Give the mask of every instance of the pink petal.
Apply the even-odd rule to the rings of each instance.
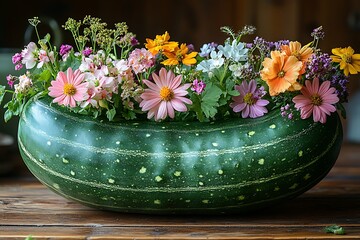
[[[160,87],[156,84],[155,84],[152,82],[148,80],[143,80],[143,81],[149,88],[158,92],[160,91]]]
[[[169,84],[170,85],[168,85],[170,89],[174,90],[178,88],[180,85],[182,80],[182,76],[180,75],[179,75],[174,78],[173,79]]]
[[[249,105],[246,104],[245,107],[242,112],[242,118],[247,118],[249,116],[250,112]]]
[[[249,87],[248,92],[253,93],[255,92],[257,86],[255,81],[253,80],[251,80],[249,84]]]
[[[330,87],[330,81],[324,81],[321,85],[319,89],[318,90],[318,94],[321,96],[326,95],[326,94]]]
[[[159,93],[149,89],[146,89],[145,92],[140,95],[140,97],[144,100],[149,100],[155,98],[159,98],[160,100],[160,96]]]
[[[167,103],[166,101],[167,112],[170,118],[174,118],[175,116],[174,109],[172,105],[172,101],[170,102],[169,100]]]
[[[166,102],[164,101],[162,101],[159,106],[159,108],[157,114],[157,119],[165,119],[167,115],[167,111]]]
[[[236,112],[240,112],[248,105],[244,103],[239,103],[241,104],[238,104],[233,107],[233,111]]]
[[[187,111],[187,107],[186,106],[183,102],[178,99],[174,99],[170,101],[172,107],[177,111],[181,112],[185,112]]]
[[[161,101],[161,99],[159,98],[154,98],[156,99],[144,100],[140,103],[140,107],[142,107],[142,111],[146,111],[152,109],[152,108],[156,108],[158,104],[159,105]]]

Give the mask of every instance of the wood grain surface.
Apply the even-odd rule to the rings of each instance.
[[[342,149],[338,161],[326,178],[313,188],[304,194],[283,204],[256,212],[240,215],[214,216],[161,216],[117,213],[98,210],[84,206],[55,194],[40,183],[25,170],[23,174],[9,175],[0,177],[0,239],[24,239],[31,234],[35,240],[52,239],[85,239],[89,240],[112,239],[252,239],[360,239],[360,145],[346,144]],[[324,232],[324,227],[336,224],[345,229],[346,235],[338,235]]]

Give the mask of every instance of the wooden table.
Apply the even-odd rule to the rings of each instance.
[[[279,206],[246,215],[222,216],[188,216],[184,217],[168,216],[155,216],[107,212],[89,208],[63,198],[50,191],[29,174],[3,177],[0,178],[0,239],[24,239],[31,234],[36,240],[45,239],[85,239],[90,240],[109,239],[360,239],[360,145],[352,145],[344,145],[336,164],[327,177],[316,186],[301,196]],[[338,235],[324,232],[324,227],[336,224],[345,229],[346,235]]]

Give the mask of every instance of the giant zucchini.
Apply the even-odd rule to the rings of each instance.
[[[338,115],[334,114],[328,118],[326,124],[314,123],[312,119],[292,121],[282,118],[278,111],[273,111],[263,117],[256,119],[231,119],[226,121],[207,123],[164,122],[158,123],[147,121],[110,123],[71,113],[54,104],[50,104],[51,99],[46,97],[36,100],[30,100],[25,107],[19,122],[18,141],[23,160],[31,171],[41,182],[60,195],[97,208],[126,212],[165,214],[212,214],[243,212],[260,208],[296,197],[314,186],[328,173],[338,156],[342,140],[342,126]]]

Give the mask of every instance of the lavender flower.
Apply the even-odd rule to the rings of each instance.
[[[322,79],[325,75],[325,73],[327,73],[331,71],[333,67],[332,66],[332,60],[329,55],[330,54],[324,53],[320,54],[313,54],[311,58],[309,63],[307,64],[306,71],[306,78],[308,79],[312,79],[317,78]]]
[[[323,30],[322,26],[319,27],[313,30],[313,32],[311,34],[312,37],[317,40],[322,39],[325,37],[325,34]]]
[[[349,95],[347,86],[349,82],[349,77],[348,77],[343,74],[336,72],[335,68],[331,77],[330,82],[331,82],[330,86],[335,88],[336,89],[335,92],[337,95],[339,99],[339,102],[348,102],[348,95]]]

